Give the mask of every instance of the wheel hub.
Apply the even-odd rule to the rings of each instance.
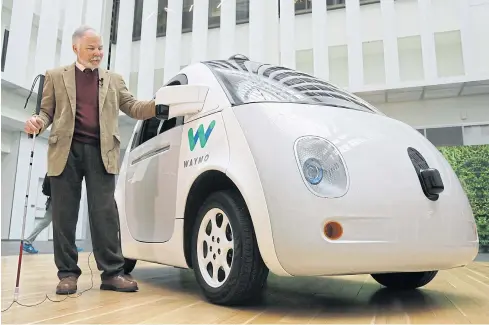
[[[200,225],[197,241],[197,253],[199,268],[204,279],[209,286],[216,288],[222,285],[229,276],[234,255],[234,243],[233,232],[228,217],[221,209],[213,208],[206,213]]]

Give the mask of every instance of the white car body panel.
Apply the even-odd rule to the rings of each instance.
[[[237,186],[244,198],[250,213],[257,238],[258,245],[264,262],[270,270],[277,275],[286,276],[290,275],[283,268],[277,258],[269,214],[264,192],[260,181],[260,177],[253,157],[243,131],[237,120],[235,115],[231,109],[227,109],[222,112],[226,126],[230,149],[230,159],[227,171],[227,175]]]
[[[265,263],[272,273],[284,276],[310,276],[439,270],[465,265],[475,258],[478,248],[478,238],[470,205],[457,177],[441,154],[429,141],[408,125],[379,114],[326,106],[282,103],[255,103],[232,107],[219,82],[204,64],[194,64],[182,70],[187,76],[189,84],[201,84],[209,87],[205,105],[199,113],[184,119],[185,123],[155,137],[131,151],[131,146],[126,150],[115,194],[120,216],[122,249],[125,257],[184,268],[188,267],[184,254],[184,214],[189,191],[197,178],[207,171],[214,170],[226,174],[240,191],[250,212],[260,252]],[[303,135],[317,135],[333,142],[344,158],[349,176],[349,188],[345,195],[332,199],[317,197],[306,187],[294,155],[294,141]],[[438,201],[430,201],[424,195],[406,150],[411,146],[420,151],[431,167],[440,172],[445,188]],[[194,151],[190,150],[188,133],[191,127],[194,134],[201,124],[206,131],[212,120],[215,124],[204,149],[197,142]],[[323,234],[324,223],[332,219],[342,223],[345,232],[340,239],[331,242]],[[139,167],[131,166],[132,160],[150,151],[152,156],[137,163]],[[145,217],[137,217],[142,205],[134,200],[153,204],[142,209]],[[157,151],[170,143],[173,151]],[[149,239],[153,242],[139,241],[135,239]],[[142,126],[140,120],[134,130]],[[138,225],[144,219],[146,224]],[[166,170],[170,166],[176,169]]]
[[[169,265],[186,268],[187,267],[183,252],[183,219],[174,218],[171,238],[164,243],[145,243],[135,240],[132,236],[128,226],[128,219],[127,214],[125,194],[126,190],[127,169],[130,158],[130,146],[128,146],[121,168],[117,183],[115,194],[115,198],[117,203],[119,213],[122,251],[126,258],[131,258],[145,261],[158,262],[161,256],[166,256]],[[135,131],[142,124],[139,120],[135,127]],[[137,216],[129,216],[137,220]],[[134,134],[129,143],[133,142]]]
[[[439,270],[465,265],[475,258],[478,248],[478,240],[474,220],[469,203],[453,170],[436,147],[414,129],[406,124],[384,116],[340,108],[310,105],[282,104],[265,103],[245,105],[233,108],[243,129],[254,131],[245,133],[255,160],[266,197],[277,255],[281,264],[289,274],[297,276],[318,276],[322,275]],[[328,199],[315,196],[306,187],[298,169],[293,150],[294,140],[304,135],[316,135],[327,139],[334,143],[344,157],[351,184],[346,194],[339,198]],[[407,151],[410,146],[422,153],[431,168],[438,169],[444,182],[445,190],[440,195],[440,199],[433,202],[425,197]],[[330,241],[323,235],[323,225],[330,220],[338,221],[343,225],[344,233],[339,240]]]

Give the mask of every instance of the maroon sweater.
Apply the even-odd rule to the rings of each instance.
[[[99,123],[99,104],[98,100],[99,84],[98,70],[91,71],[89,68],[82,71],[77,67],[75,68],[76,86],[76,107],[75,126],[73,138],[76,141],[91,144],[99,145],[99,134],[100,130]]]

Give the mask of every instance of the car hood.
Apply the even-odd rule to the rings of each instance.
[[[352,216],[359,215],[379,216],[379,210],[386,218],[395,215],[408,218],[414,214],[426,216],[457,212],[471,219],[472,215],[465,195],[458,179],[450,166],[438,149],[416,130],[409,125],[384,115],[343,108],[303,104],[261,103],[233,107],[234,111],[246,137],[258,169],[268,203],[273,205],[274,201],[300,206],[307,204],[316,205],[317,209],[327,208],[332,213],[347,213]],[[326,199],[315,196],[306,188],[295,157],[294,144],[297,139],[306,135],[318,136],[328,140],[335,145],[342,155],[347,167],[349,178],[349,190],[344,196],[333,199]],[[434,202],[427,199],[423,192],[413,164],[408,154],[408,147],[416,149],[424,158],[431,168],[436,168],[440,173],[445,189],[438,201]],[[410,206],[407,210],[399,211],[399,205]],[[348,205],[348,212],[343,208]]]

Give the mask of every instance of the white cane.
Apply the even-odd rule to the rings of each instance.
[[[18,265],[16,281],[16,284],[14,292],[14,301],[17,301],[19,295],[20,287],[19,288],[20,280],[21,266],[22,264],[23,250],[25,231],[25,227],[27,211],[29,195],[32,169],[36,136],[36,134],[28,135],[33,137],[31,152],[30,157],[29,168],[27,182],[27,186],[25,198],[24,211],[20,244],[19,250]],[[42,98],[43,89],[45,76],[41,74],[36,77],[32,86],[31,91],[32,95],[32,90],[35,85],[37,78],[41,79],[40,80],[38,90],[36,108],[36,116],[39,115]],[[29,99],[30,95],[27,97],[25,108]]]

